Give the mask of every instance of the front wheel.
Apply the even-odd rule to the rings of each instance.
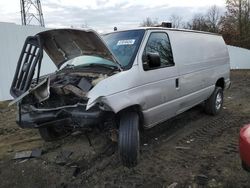
[[[123,165],[127,167],[133,167],[137,165],[139,158],[140,139],[139,132],[139,117],[137,113],[135,112],[125,112],[127,113],[123,113],[120,117],[119,134],[119,139],[118,144],[119,154]]]
[[[223,91],[221,87],[215,87],[215,89],[213,93],[205,102],[205,112],[211,115],[217,115],[221,110],[223,106]]]

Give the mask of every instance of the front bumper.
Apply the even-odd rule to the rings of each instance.
[[[38,109],[27,112],[20,110],[17,119],[17,123],[20,127],[25,128],[39,128],[39,127],[51,125],[61,123],[69,125],[73,125],[75,127],[82,127],[91,126],[100,123],[102,120],[104,112],[98,108],[93,108],[90,110],[86,111],[86,106],[78,106],[74,107],[71,106],[57,109],[48,109],[44,110]]]

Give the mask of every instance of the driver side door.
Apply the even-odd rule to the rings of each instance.
[[[145,122],[145,127],[151,127],[176,115],[178,105],[175,99],[178,97],[179,81],[177,68],[174,62],[170,40],[167,33],[163,31],[158,32],[154,31],[149,33],[147,41],[143,49],[141,63],[139,63],[140,69],[140,75],[144,83],[143,88],[143,94],[145,98],[145,105],[143,110]],[[146,57],[148,53],[157,53],[160,57],[161,65],[157,67],[151,68],[148,62]]]

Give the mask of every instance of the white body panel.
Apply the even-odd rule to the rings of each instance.
[[[173,51],[174,59],[175,62],[178,67],[179,73],[180,90],[179,91],[180,102],[179,106],[178,113],[180,113],[191,107],[195,104],[198,104],[208,98],[212,93],[214,89],[215,84],[219,78],[223,78],[227,83],[229,80],[230,69],[229,60],[229,55],[224,41],[221,36],[215,35],[198,33],[190,32],[181,32],[169,31],[168,33],[170,37]],[[197,94],[192,96],[192,93]]]

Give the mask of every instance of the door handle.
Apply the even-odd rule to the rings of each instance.
[[[179,87],[179,78],[176,78],[175,83],[177,90]]]

